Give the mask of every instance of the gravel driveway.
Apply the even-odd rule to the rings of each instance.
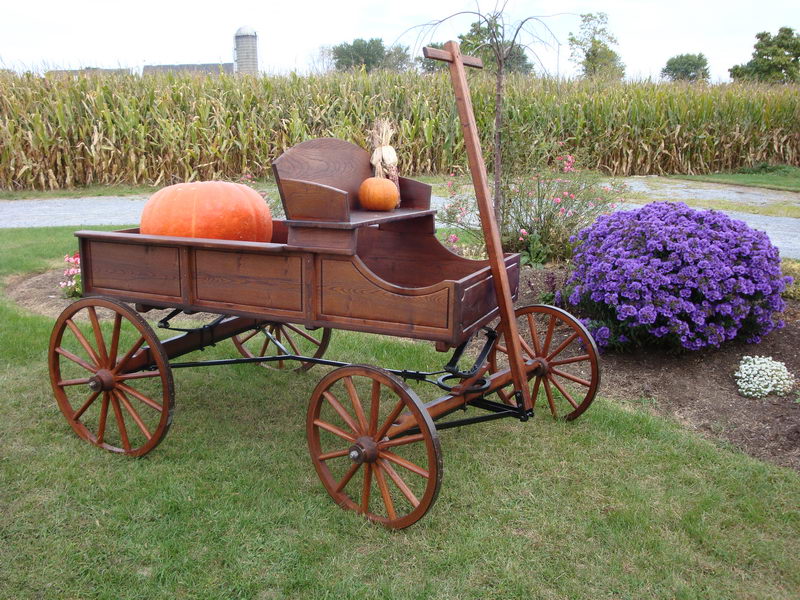
[[[147,196],[128,196],[122,197],[105,196],[101,197],[44,199],[0,201],[0,228],[38,227],[63,225],[67,226],[122,225],[138,223]],[[784,192],[754,188],[659,178],[633,177],[624,181],[634,191],[645,194],[655,200],[684,200],[689,198],[722,199],[747,204],[763,205],[772,202],[790,203],[800,205],[800,193]],[[734,218],[742,220],[755,229],[765,231],[784,257],[800,259],[800,219],[785,217],[771,217],[742,212],[724,211]],[[446,199],[434,197],[433,206],[443,203]],[[637,208],[636,204],[622,204],[621,209]]]

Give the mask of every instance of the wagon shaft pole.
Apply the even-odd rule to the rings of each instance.
[[[521,393],[525,409],[531,409],[532,405],[514,311],[512,296],[504,261],[500,236],[490,196],[487,173],[482,153],[465,71],[465,65],[482,69],[482,61],[478,58],[463,56],[460,52],[459,45],[454,41],[447,41],[443,50],[427,47],[423,48],[423,54],[427,58],[448,62],[460,121],[464,136],[470,170],[478,205],[480,218],[495,288],[501,320],[508,345],[509,361],[515,389]]]

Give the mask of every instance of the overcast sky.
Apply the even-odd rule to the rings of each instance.
[[[471,16],[459,16],[420,38],[420,29],[408,29],[465,10],[475,10],[476,2],[467,0],[296,0],[292,1],[198,0],[57,0],[0,0],[0,66],[17,70],[29,69],[124,66],[139,69],[146,64],[232,62],[233,35],[240,26],[250,26],[258,32],[260,70],[269,73],[308,72],[321,47],[359,38],[381,37],[387,45],[399,41],[418,55],[421,42],[452,40],[470,27]],[[800,30],[800,0],[565,0],[559,1],[509,0],[506,12],[512,22],[528,16],[543,16],[555,39],[540,25],[536,32],[549,43],[536,44],[538,59],[550,74],[572,75],[577,69],[569,60],[568,33],[578,31],[580,13],[607,12],[609,28],[620,42],[616,48],[626,66],[626,76],[636,78],[657,77],[669,57],[683,53],[704,53],[709,61],[713,81],[728,80],[729,67],[749,60],[758,31],[776,32],[782,25]],[[494,1],[480,0],[482,10],[494,9]]]

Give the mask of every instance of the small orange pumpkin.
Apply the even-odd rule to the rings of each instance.
[[[361,208],[365,210],[376,211],[392,211],[398,204],[400,194],[398,188],[391,180],[377,177],[371,177],[364,180],[360,186],[358,195]]]
[[[246,185],[219,181],[209,181],[177,184],[163,188],[157,192],[146,202],[141,216],[140,229],[141,234],[264,242],[269,242],[272,235],[272,218],[266,202],[256,191]]]

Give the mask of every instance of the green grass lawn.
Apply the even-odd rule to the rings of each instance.
[[[785,165],[770,169],[766,169],[760,172],[747,172],[721,173],[705,175],[672,175],[675,178],[715,183],[720,183],[789,191],[800,192],[800,168]]]
[[[800,559],[798,555],[800,478],[795,472],[762,463],[726,446],[703,439],[634,405],[617,402],[608,388],[585,415],[573,423],[552,422],[541,410],[531,422],[501,421],[441,433],[445,474],[439,499],[427,516],[407,531],[387,531],[333,505],[307,457],[304,420],[307,401],[325,367],[301,374],[273,372],[251,365],[176,370],[176,419],[163,444],[138,461],[105,453],[76,438],[61,415],[50,391],[46,362],[51,320],[24,312],[0,298],[0,357],[0,598],[459,598],[694,598],[698,599],[797,598],[800,593]],[[431,345],[336,331],[328,357],[388,366],[439,367],[445,360]],[[71,228],[2,230],[0,275],[44,269],[76,247]],[[236,356],[227,341],[203,353],[203,358]]]

